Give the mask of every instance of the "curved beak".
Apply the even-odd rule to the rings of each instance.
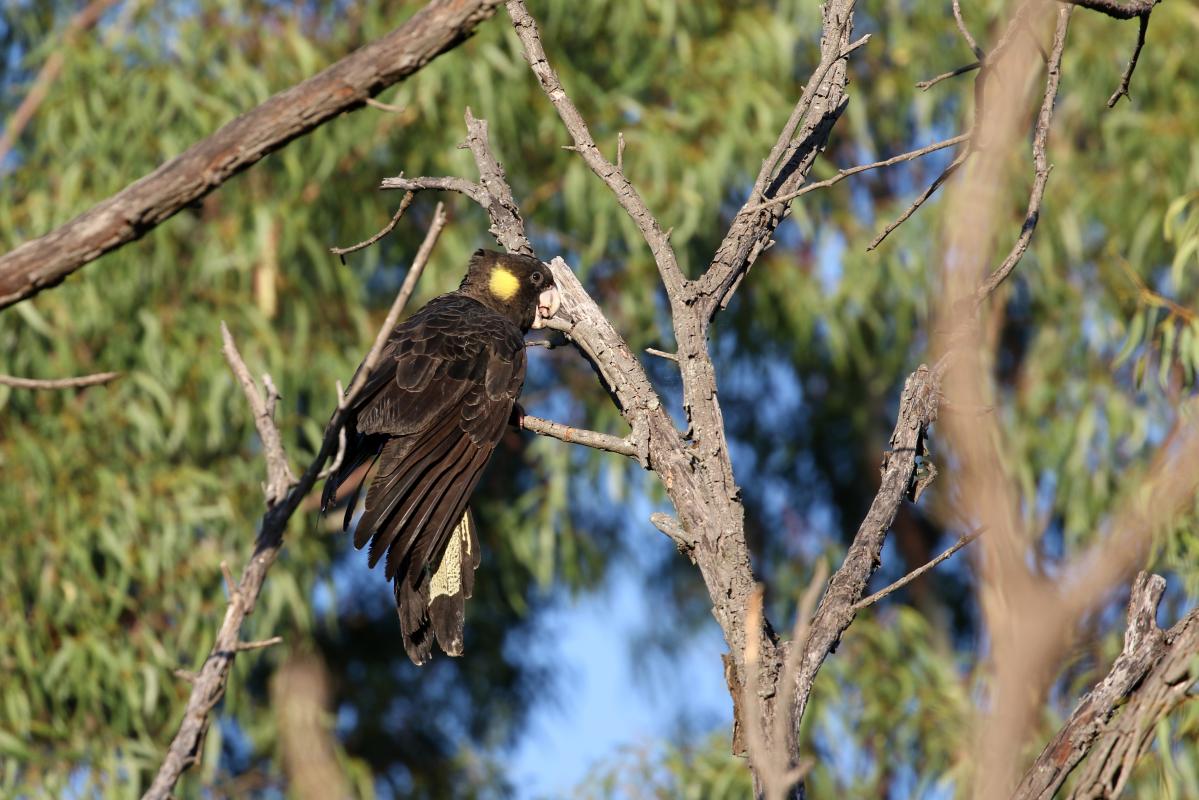
[[[531,328],[538,329],[546,327],[548,321],[557,314],[561,304],[561,299],[556,286],[551,286],[540,293],[535,318]]]

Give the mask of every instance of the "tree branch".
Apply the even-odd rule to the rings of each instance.
[[[792,697],[793,734],[802,720],[816,676],[825,659],[836,647],[843,633],[853,621],[859,600],[878,565],[886,535],[904,499],[908,497],[917,466],[916,458],[925,456],[925,437],[928,426],[935,421],[939,391],[936,375],[923,364],[906,380],[900,403],[899,415],[890,441],[891,449],[884,456],[880,487],[840,567],[834,574],[818,607],[807,639],[803,644]]]
[[[407,191],[402,199],[399,207],[388,223],[379,231],[367,239],[347,247],[330,247],[330,253],[340,256],[366,248],[379,241],[394,229],[414,199],[415,195],[413,191]]]
[[[268,508],[260,521],[260,530],[253,552],[236,586],[232,587],[232,575],[226,571],[226,583],[231,587],[225,614],[210,651],[194,679],[179,730],[173,738],[152,784],[143,796],[143,800],[167,800],[183,772],[200,758],[211,711],[221,701],[235,655],[248,644],[241,641],[240,634],[245,618],[252,613],[269,569],[278,557],[288,522],[314,484],[336,444],[350,405],[364,385],[371,370],[378,361],[387,338],[425,267],[433,247],[446,221],[444,210],[439,204],[434,220],[378,335],[343,400],[337,408],[326,430],[320,449],[301,476],[282,497],[272,504],[268,492]],[[247,393],[260,433],[264,431],[264,448],[272,449],[268,441],[279,442],[278,431],[268,410],[273,404],[262,398],[250,379]],[[237,352],[229,336],[226,341],[228,351]],[[250,374],[241,364],[246,379]],[[268,466],[273,458],[268,451]]]
[[[21,389],[44,390],[66,389],[81,388],[108,383],[120,377],[123,373],[117,372],[102,372],[83,376],[53,379],[36,379],[0,374],[0,385]]]
[[[1069,15],[1065,12],[1055,29],[1054,38],[1048,61],[1044,94],[1034,131],[1032,149],[1034,164],[1034,178],[1025,217],[1017,240],[1002,263],[985,280],[976,293],[976,302],[982,303],[1011,273],[1022,258],[1028,247],[1040,217],[1041,206],[1052,165],[1047,162],[1046,145],[1049,136],[1061,75],[1061,65],[1065,47]]]
[[[596,449],[636,458],[638,454],[636,445],[628,440],[614,436],[589,430],[576,428],[559,423],[531,416],[524,416],[521,420],[521,427],[536,434],[556,439],[568,443],[577,444]]]
[[[1161,0],[1129,0],[1125,2],[1118,0],[1057,0],[1063,3],[1078,6],[1107,15],[1116,19],[1125,20],[1150,12]]]
[[[638,227],[652,252],[664,284],[671,295],[678,295],[683,289],[686,279],[679,266],[667,232],[663,230],[623,171],[605,157],[596,145],[584,120],[562,86],[557,75],[549,63],[533,19],[522,0],[507,0],[506,8],[523,48],[526,60],[571,136],[575,149],[591,169],[612,190],[617,200]]]
[[[763,164],[747,201],[737,214],[705,273],[696,283],[696,293],[703,320],[711,320],[720,309],[726,307],[733,293],[758,257],[771,245],[773,233],[789,212],[788,207],[763,205],[764,201],[795,192],[803,182],[826,143],[846,103],[847,55],[862,42],[851,43],[854,0],[838,0],[824,4],[822,15],[821,60],[805,87],[788,120]]]
[[[1156,625],[1156,613],[1167,583],[1164,578],[1141,571],[1134,583],[1129,600],[1123,650],[1104,679],[1081,700],[1069,719],[1047,745],[1027,772],[1013,796],[1013,800],[1048,800],[1056,794],[1071,772],[1088,754],[1106,724],[1118,707],[1167,650],[1166,636]]]
[[[383,179],[380,183],[380,189],[401,189],[411,193],[426,190],[452,191],[463,194],[478,203],[485,204],[486,195],[481,186],[461,178],[449,177],[427,177],[405,178],[402,174],[395,177]]]
[[[1140,54],[1145,43],[1151,11],[1145,11],[1139,15],[1139,26],[1137,38],[1132,55],[1122,75],[1120,83],[1117,89],[1107,101],[1107,108],[1113,108],[1121,97],[1131,98],[1129,91],[1130,82],[1136,67]]]
[[[936,190],[964,164],[970,153],[969,147],[964,152],[960,153],[924,191],[893,221],[886,226],[870,243],[866,248],[867,252],[874,250],[896,229],[914,214],[931,196]]]
[[[1135,763],[1152,745],[1160,722],[1181,705],[1194,699],[1192,690],[1199,678],[1199,610],[1193,610],[1165,634],[1166,648],[1159,660],[1133,690],[1129,699],[1115,716],[1109,716],[1094,743],[1093,750],[1070,796],[1071,800],[1088,800],[1118,797],[1131,777]]]
[[[805,185],[794,192],[774,197],[769,200],[750,208],[751,213],[779,203],[788,202],[815,190],[831,186],[855,174],[912,160],[931,153],[966,142],[970,139],[970,134],[966,133],[919,148],[884,160],[840,170],[833,177],[817,182]]]
[[[59,228],[0,256],[0,308],[12,305],[58,283],[89,262],[141,236],[260,159],[338,115],[365,105],[366,99],[413,74],[438,55],[456,46],[473,32],[478,24],[492,15],[500,0],[433,0],[397,30],[364,47],[311,78],[272,97],[152,172]]]
[[[984,530],[981,529],[961,537],[950,547],[933,559],[908,573],[883,589],[859,601],[852,606],[852,612],[857,612],[876,603],[883,598],[899,590],[951,557],[959,550],[971,543],[983,534]]]

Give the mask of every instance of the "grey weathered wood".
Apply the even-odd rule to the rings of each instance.
[[[71,273],[104,254],[138,238],[262,158],[340,114],[364,106],[367,99],[411,75],[441,53],[453,48],[494,12],[499,0],[433,0],[398,29],[348,56],[306,81],[275,95],[121,191],[49,233],[20,245],[0,258],[0,309],[14,304],[64,280]]]

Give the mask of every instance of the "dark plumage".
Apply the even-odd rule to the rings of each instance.
[[[322,496],[322,511],[332,506],[338,487],[361,465],[374,461],[378,468],[367,492],[364,512],[355,530],[355,547],[369,544],[369,565],[384,561],[385,577],[393,582],[405,649],[415,664],[429,660],[434,637],[448,655],[461,655],[465,599],[470,597],[479,556],[479,542],[467,504],[485,466],[508,423],[525,378],[524,334],[557,312],[558,297],[549,268],[536,258],[479,250],[472,257],[467,275],[457,291],[435,298],[392,332],[377,366],[353,406],[346,426],[347,446],[342,465],[327,482]],[[343,527],[348,528],[362,485],[350,496]]]

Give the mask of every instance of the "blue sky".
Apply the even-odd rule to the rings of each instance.
[[[731,705],[723,680],[720,656],[726,649],[715,622],[690,638],[668,665],[648,666],[630,650],[651,611],[661,606],[644,591],[645,564],[624,563],[615,565],[601,590],[575,598],[564,597],[558,606],[546,613],[539,625],[546,633],[540,640],[553,643],[556,661],[564,665],[557,701],[539,704],[532,714],[510,763],[510,775],[522,798],[566,797],[597,763],[614,758],[624,746],[659,747],[677,731],[680,711],[694,723],[711,728],[731,725]],[[662,537],[647,521],[644,530],[630,531],[629,536]],[[651,548],[633,548],[629,552],[649,558]]]

